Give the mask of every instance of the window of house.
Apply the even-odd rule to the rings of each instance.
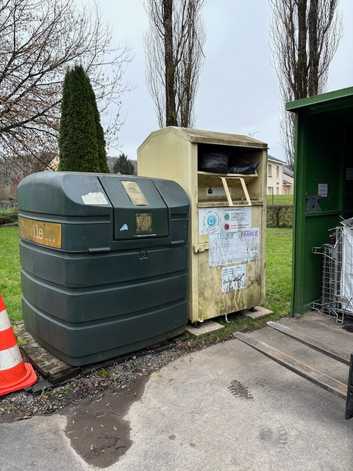
[[[270,164],[268,164],[268,176],[271,177],[272,177],[272,165]]]
[[[278,179],[280,175],[280,169],[278,165],[276,168],[276,173]]]

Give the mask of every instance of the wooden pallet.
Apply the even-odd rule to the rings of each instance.
[[[286,368],[324,389],[346,400],[345,417],[348,419],[353,418],[353,355],[347,355],[344,353],[335,351],[327,347],[316,340],[295,331],[279,323],[268,321],[268,326],[274,329],[278,332],[288,336],[325,355],[349,366],[349,376],[348,383],[345,384],[314,368],[281,351],[266,343],[258,340],[250,335],[238,332],[234,333],[234,337],[248,345]]]
[[[134,351],[96,363],[79,367],[74,367],[67,364],[46,350],[46,349],[36,342],[32,335],[25,330],[23,322],[18,322],[13,326],[18,340],[19,346],[23,354],[45,380],[53,385],[57,385],[62,382],[75,376],[79,373],[93,371],[96,369],[108,367],[117,362],[121,363],[134,357],[142,356],[153,353],[159,353],[163,351],[171,349],[175,344],[175,339],[164,340],[157,344],[145,348],[138,351]]]
[[[330,348],[318,341],[300,333],[280,323],[276,322],[268,321],[267,324],[270,327],[292,338],[329,357],[333,359],[349,366],[350,364],[350,355]]]
[[[67,364],[53,355],[35,341],[35,339],[26,331],[22,322],[15,324],[14,328],[19,344],[21,350],[41,376],[54,385],[64,381],[78,374],[81,368],[72,366]]]

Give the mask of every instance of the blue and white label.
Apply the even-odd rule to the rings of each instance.
[[[218,218],[217,214],[213,213],[209,213],[207,216],[207,220],[206,221],[207,227],[211,230],[218,225]]]
[[[124,224],[120,227],[120,231],[128,231],[129,227],[128,229],[128,224],[124,223],[126,224]]]
[[[226,207],[228,208],[203,208],[199,209],[199,234],[204,235],[215,234],[224,232],[227,233],[249,228],[251,227],[251,208],[247,207],[232,208]]]

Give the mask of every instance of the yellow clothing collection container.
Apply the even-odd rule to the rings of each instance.
[[[247,136],[205,131],[187,128],[167,127],[151,133],[138,149],[138,176],[155,177],[173,180],[181,185],[189,196],[191,205],[190,266],[190,304],[189,317],[191,322],[195,323],[226,314],[252,308],[264,302],[265,288],[265,277],[264,236],[266,224],[266,191],[267,144]]]

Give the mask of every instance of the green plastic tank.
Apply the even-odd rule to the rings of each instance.
[[[188,197],[179,185],[171,181],[148,178],[87,173],[55,172],[40,172],[25,178],[18,187],[19,221],[21,239],[20,250],[22,271],[23,313],[25,327],[41,345],[68,364],[77,366],[97,362],[140,349],[184,332],[188,316],[188,263],[187,258],[189,207]]]

